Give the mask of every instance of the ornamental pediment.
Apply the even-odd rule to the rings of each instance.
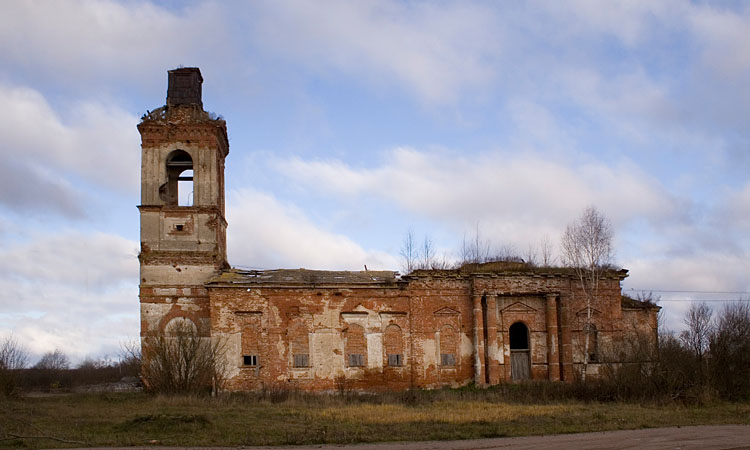
[[[520,302],[515,302],[501,310],[502,313],[536,313],[538,310],[524,303],[519,301]]]
[[[456,310],[449,307],[444,307],[434,312],[434,315],[460,315],[460,312]]]
[[[587,308],[584,308],[576,312],[576,316],[580,316],[579,317],[588,315],[587,314]],[[591,308],[591,315],[593,316],[602,314],[601,311]]]

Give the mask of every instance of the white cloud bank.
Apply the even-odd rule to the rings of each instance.
[[[507,152],[493,152],[472,157],[406,148],[398,148],[390,152],[385,163],[377,168],[356,169],[338,161],[306,161],[298,158],[276,162],[273,166],[293,183],[297,183],[307,189],[343,197],[374,196],[384,198],[406,211],[451,225],[456,231],[470,229],[479,221],[494,241],[513,244],[519,249],[537,241],[540,236],[558,233],[589,204],[596,205],[617,224],[623,224],[635,216],[647,217],[652,220],[669,220],[679,215],[681,203],[661,187],[657,181],[627,162],[614,167],[591,161],[567,162],[553,160],[544,155],[532,153],[514,154]]]
[[[137,244],[115,235],[100,233],[89,234],[76,231],[63,231],[55,234],[32,234],[27,242],[0,243],[0,319],[3,324],[3,335],[14,334],[35,356],[59,348],[78,361],[87,355],[113,354],[117,351],[120,342],[139,335],[138,271]]]
[[[282,203],[272,196],[249,189],[231,191],[228,196],[227,218],[229,223],[227,240],[230,264],[240,266],[272,269],[277,268],[297,268],[343,270],[363,270],[365,264],[368,269],[395,270],[398,264],[393,255],[379,251],[365,250],[348,237],[330,232],[313,223],[302,210],[292,205]]]

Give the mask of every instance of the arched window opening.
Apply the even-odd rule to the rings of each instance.
[[[183,150],[174,150],[167,158],[166,162],[167,182],[160,189],[160,196],[167,205],[176,206],[192,206],[193,202],[193,161],[190,155]]]
[[[584,327],[584,332],[586,337],[588,337],[588,362],[597,362],[599,358],[598,351],[598,330],[594,324],[586,324]]]
[[[528,329],[525,324],[521,322],[517,322],[510,326],[509,330],[510,346],[511,350],[529,350],[529,340]]]
[[[356,324],[351,324],[346,331],[346,336],[345,349],[347,366],[352,367],[363,367],[367,365],[367,348],[364,328]]]
[[[387,366],[392,367],[400,367],[404,365],[403,354],[403,341],[401,329],[398,325],[391,324],[386,328],[384,340],[387,362]]]

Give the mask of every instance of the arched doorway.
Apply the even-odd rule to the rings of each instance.
[[[516,322],[509,327],[509,336],[511,356],[511,378],[515,381],[527,380],[531,378],[530,373],[530,354],[529,333],[528,328],[523,322]]]

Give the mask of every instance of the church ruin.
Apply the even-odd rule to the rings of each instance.
[[[229,390],[250,390],[282,385],[313,391],[334,390],[343,383],[355,390],[395,390],[473,384],[488,385],[519,380],[572,381],[583,365],[584,332],[589,333],[589,369],[596,372],[602,351],[625,341],[644,337],[656,340],[658,307],[622,297],[620,283],[627,275],[626,269],[606,272],[592,310],[592,325],[585,328],[586,304],[579,282],[571,268],[534,267],[520,262],[471,263],[454,270],[419,270],[401,276],[392,271],[326,271],[301,269],[243,270],[232,268],[227,261],[224,166],[229,150],[226,122],[207,113],[202,106],[202,77],[198,68],[181,68],[169,71],[166,105],[146,114],[138,126],[142,141],[140,291],[142,338],[166,333],[177,324],[188,325],[207,338],[225,340]]]

